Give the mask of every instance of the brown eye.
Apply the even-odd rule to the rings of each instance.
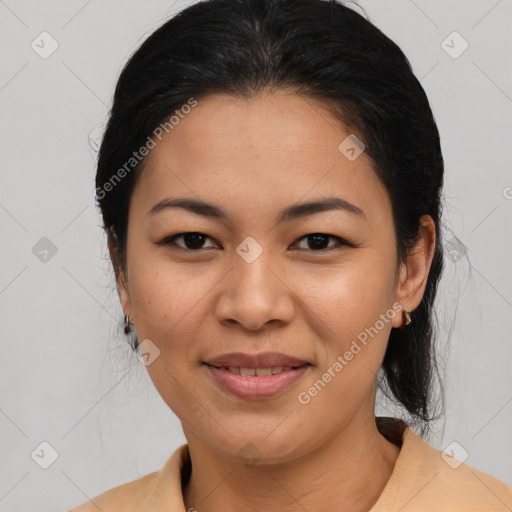
[[[166,237],[165,239],[158,243],[158,245],[176,245],[182,249],[192,251],[198,251],[204,248],[204,243],[206,239],[211,239],[210,237],[202,233],[196,232],[187,232],[174,235],[170,237]],[[181,238],[183,245],[175,242]]]
[[[311,233],[300,238],[298,242],[305,243],[305,246],[299,247],[298,250],[303,250],[315,252],[322,252],[332,250],[344,246],[354,247],[354,245],[338,236],[321,233]],[[203,245],[207,239],[213,240],[212,238],[202,233],[196,232],[187,232],[170,236],[157,243],[157,245],[171,246],[174,245],[181,249],[193,252],[199,252],[203,249],[217,247],[215,244],[208,246]],[[336,243],[329,244],[330,239]],[[182,240],[178,244],[177,240]]]
[[[298,241],[305,240],[307,247],[300,247],[299,250],[311,250],[315,252],[319,252],[333,249],[337,246],[344,245],[350,245],[346,241],[339,237],[322,233],[312,233],[301,237]],[[329,246],[329,239],[335,240],[338,243]]]

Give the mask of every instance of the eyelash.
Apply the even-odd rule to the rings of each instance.
[[[353,247],[357,246],[338,236],[317,232],[313,233],[310,233],[299,238],[294,244],[310,236],[320,236],[330,238],[336,240],[339,245],[336,247],[329,247],[317,250],[311,249],[299,249],[297,250],[319,253],[325,253],[344,246]],[[157,243],[157,245],[164,245],[162,246],[174,245],[181,250],[189,252],[201,252],[204,248],[194,249],[190,249],[177,245],[174,241],[177,239],[190,234],[200,235],[213,240],[211,237],[199,232],[184,232],[164,238],[164,239]]]

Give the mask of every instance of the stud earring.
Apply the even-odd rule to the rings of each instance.
[[[403,310],[402,315],[402,322],[400,328],[401,329],[403,330],[404,329],[406,325],[408,325],[412,322],[411,315],[409,311]]]

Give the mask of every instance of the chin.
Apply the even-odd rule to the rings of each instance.
[[[226,436],[225,432],[217,439],[211,438],[209,439],[210,448],[224,454],[225,456],[235,458],[247,466],[257,465],[275,465],[289,462],[308,452],[309,447],[306,441],[302,442],[298,440],[295,442],[289,442],[293,434],[287,429],[281,431],[278,435],[277,430],[273,432],[260,429],[257,427],[254,429],[248,429],[242,432],[238,430],[235,436]]]

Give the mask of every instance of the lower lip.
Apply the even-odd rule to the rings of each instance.
[[[285,370],[275,375],[261,376],[243,376],[232,373],[225,369],[215,367],[210,365],[206,365],[208,369],[213,375],[219,384],[225,389],[238,397],[248,399],[259,399],[270,398],[287,389],[297,382],[305,373],[308,369],[310,365],[304,365],[295,369]]]

